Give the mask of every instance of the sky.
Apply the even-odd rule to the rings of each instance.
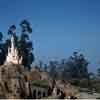
[[[17,34],[20,34],[20,29],[19,24],[21,20],[26,19],[30,22],[33,29],[33,31],[31,35],[30,34],[30,39],[33,41],[34,51],[33,50],[35,57],[36,61],[41,60],[46,63],[50,60],[55,60],[55,59],[59,60],[63,58],[67,58],[66,59],[70,56],[71,56],[74,51],[77,51],[84,54],[90,63],[89,66],[89,70],[92,71],[96,71],[97,68],[100,67],[100,45],[99,47],[100,39],[100,0],[0,0],[0,31],[3,32],[5,37],[7,37],[7,30],[10,25],[15,24],[17,27]]]

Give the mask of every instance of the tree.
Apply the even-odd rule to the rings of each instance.
[[[57,69],[56,71],[57,67],[57,62],[55,61],[50,61],[49,64],[49,74],[52,78],[53,80],[57,79]]]
[[[67,68],[71,74],[71,77],[74,78],[84,78],[88,77],[88,70],[87,65],[88,67],[88,62],[85,58],[83,54],[79,54],[78,52],[74,52],[72,56],[71,55],[66,63],[67,67]],[[66,68],[65,67],[65,69],[66,69]]]
[[[5,59],[6,59],[6,54],[4,46],[5,47],[4,43],[2,43],[3,35],[3,34],[4,33],[0,32],[0,65],[2,65],[3,64]]]
[[[43,69],[43,61],[39,60],[39,67],[42,71]]]
[[[20,45],[18,45],[20,53],[20,55],[24,56],[23,57],[23,61],[22,61],[24,66],[26,66],[29,70],[30,68],[30,66],[34,60],[34,56],[32,52],[33,48],[32,46],[32,42],[30,41],[29,40],[29,36],[28,35],[30,34],[27,34],[32,32],[32,29],[29,22],[26,20],[22,20],[24,21],[21,21],[20,25],[22,30],[20,40],[18,41],[19,43],[18,44]]]
[[[32,51],[33,49],[32,43],[29,39],[29,34],[27,34],[32,32],[32,29],[29,22],[26,20],[22,20],[24,21],[21,21],[20,25],[22,30],[21,35],[19,38],[16,34],[16,26],[15,25],[11,25],[8,30],[8,35],[11,37],[6,39],[8,40],[5,40],[5,43],[0,43],[0,56],[1,60],[0,58],[0,64],[3,64],[5,61],[6,56],[8,51],[8,47],[10,47],[11,43],[10,39],[13,34],[15,41],[15,45],[18,49],[19,53],[19,56],[22,56],[23,58],[22,64],[28,69],[32,68],[31,67],[31,65],[34,60],[34,55]],[[2,41],[3,36],[1,32],[0,33],[0,41]]]
[[[97,72],[98,77],[100,77],[100,67],[99,69],[98,67]]]
[[[22,20],[24,21],[21,21],[20,25],[22,28],[22,30],[23,34],[28,33],[32,33],[32,29],[29,22],[26,20]]]
[[[12,35],[16,34],[16,26],[15,25],[11,25],[8,30],[8,35]]]
[[[2,41],[3,37],[3,33],[1,31],[0,33],[0,41]]]

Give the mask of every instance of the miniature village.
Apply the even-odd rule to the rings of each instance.
[[[32,54],[32,44],[29,40],[25,46],[25,41],[30,39],[29,38],[27,34],[31,32],[32,31],[29,23],[25,20],[24,19],[21,23],[22,31],[21,39],[18,39],[17,35],[16,34],[16,28],[13,24],[9,29],[8,32],[10,35],[10,37],[6,42],[2,47],[3,49],[3,46],[7,49],[4,50],[5,54],[6,55],[1,56],[4,62],[1,63],[0,68],[0,99],[65,99],[73,99],[80,98],[79,92],[78,88],[72,85],[71,84],[70,82],[62,80],[53,80],[50,76],[47,71],[43,70],[41,70],[38,66],[33,63],[34,57]],[[26,52],[25,49],[22,48],[26,48]]]
[[[15,31],[16,27],[13,25],[12,25],[9,30],[8,32],[10,35],[10,39],[6,41],[8,42],[6,43],[5,44],[7,53],[6,53],[4,62],[2,64],[0,67],[0,98],[3,99],[22,99],[29,98],[33,99],[50,98],[64,98],[68,96],[74,96],[74,93],[77,93],[70,84],[65,82],[65,83],[61,81],[52,80],[46,71],[41,70],[38,66],[31,63],[29,65],[25,63],[25,56],[23,56],[23,52],[22,49],[19,49],[18,42],[18,38]],[[32,28],[28,27],[29,23],[25,20],[23,22],[22,20],[21,27],[23,28],[22,30],[22,34],[21,38],[19,42],[25,42],[25,38],[24,40],[23,37],[28,38],[27,33]],[[33,45],[30,43],[26,46],[28,46],[30,50],[30,44]],[[24,47],[24,45],[21,45],[21,47]],[[33,57],[33,60],[34,58],[31,54],[31,58]],[[65,88],[67,88],[68,91],[67,92]],[[28,67],[26,66],[30,66],[30,68]],[[31,60],[30,62],[32,62]]]

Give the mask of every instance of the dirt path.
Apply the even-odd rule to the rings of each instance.
[[[84,92],[80,93],[80,98],[83,99],[95,99],[99,97],[100,97],[100,93],[89,94]]]

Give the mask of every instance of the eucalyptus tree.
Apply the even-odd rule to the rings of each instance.
[[[72,77],[75,78],[87,78],[88,76],[88,62],[84,56],[83,54],[79,54],[78,52],[74,52],[72,56],[70,56],[66,64],[67,64],[67,66],[69,69],[69,71]]]
[[[32,50],[33,50],[32,42],[29,40],[29,33],[32,33],[32,29],[30,24],[27,20],[23,20],[22,22],[21,20],[20,26],[22,30],[21,29],[21,34],[19,38],[16,34],[16,27],[15,25],[11,25],[8,30],[8,34],[9,38],[8,38],[3,42],[5,43],[0,43],[0,64],[3,64],[5,61],[6,56],[8,51],[8,47],[12,46],[9,44],[11,44],[11,40],[10,39],[13,34],[15,41],[15,46],[18,48],[19,52],[19,56],[22,56],[23,58],[22,64],[27,68],[28,68],[29,70],[31,65],[34,60],[34,55]],[[0,31],[0,41],[2,41],[3,37],[3,35]]]
[[[29,70],[30,68],[30,66],[34,60],[34,56],[32,52],[33,48],[32,43],[29,39],[29,33],[32,33],[32,29],[29,22],[27,20],[23,20],[22,22],[21,20],[20,26],[22,30],[21,29],[21,34],[19,42],[19,46],[18,44],[20,53],[23,57],[23,65],[27,67]]]
[[[2,41],[3,37],[3,33],[1,31],[0,33],[0,41]]]
[[[100,68],[98,68],[97,71],[97,75],[100,79]]]
[[[58,62],[56,61],[49,61],[49,66],[48,64],[49,70],[49,74],[52,78],[54,80],[58,78],[58,74],[57,69]]]
[[[8,30],[8,35],[15,35],[16,33],[16,26],[15,25],[11,25]]]
[[[6,57],[5,53],[4,44],[2,41],[3,41],[3,34],[4,33],[0,32],[0,65],[2,65],[3,64]]]

